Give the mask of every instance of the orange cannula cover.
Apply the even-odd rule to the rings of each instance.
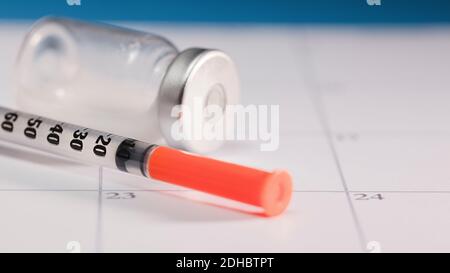
[[[292,180],[289,174],[285,171],[279,171],[269,172],[212,159],[163,146],[159,146],[152,152],[148,161],[148,172],[152,178],[163,181],[227,198],[263,208],[265,216],[274,216],[283,212],[289,204],[292,193]]]

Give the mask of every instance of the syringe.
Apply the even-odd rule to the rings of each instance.
[[[285,171],[268,172],[204,157],[167,147],[147,143],[79,126],[37,116],[6,108],[0,106],[0,139],[3,140],[79,160],[97,165],[120,170],[129,173],[143,176],[212,194],[255,206],[262,207],[264,215],[269,216],[277,215],[283,212],[289,203],[292,192],[292,183],[290,175]]]

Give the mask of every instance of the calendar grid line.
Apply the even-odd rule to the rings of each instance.
[[[349,193],[390,193],[421,194],[450,194],[450,191],[446,190],[438,191],[416,190],[418,191],[410,190],[385,190],[381,189],[379,190],[348,190]],[[0,192],[99,192],[99,189],[0,189]],[[128,189],[102,189],[102,193],[105,192],[196,192],[192,190],[176,189],[134,189],[130,188]],[[345,190],[293,190],[294,193],[345,193]]]
[[[103,248],[102,243],[102,230],[103,224],[102,219],[103,219],[102,215],[103,211],[102,209],[103,189],[103,167],[99,167],[98,178],[98,191],[97,212],[96,226],[95,237],[95,248],[97,253],[101,253]]]
[[[323,105],[321,90],[317,81],[312,63],[310,51],[307,44],[309,39],[306,36],[306,41],[302,43],[292,43],[297,45],[297,48],[296,52],[302,52],[302,54],[298,54],[297,56],[301,57],[303,65],[302,69],[304,82],[308,89],[308,93],[320,123],[322,127],[334,162],[343,188],[356,230],[360,244],[361,249],[364,253],[366,250],[366,244],[367,240],[359,218],[353,203],[342,167],[333,140],[333,136],[324,104]]]

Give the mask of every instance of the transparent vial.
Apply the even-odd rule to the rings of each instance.
[[[179,52],[175,46],[163,37],[147,33],[105,24],[90,23],[64,18],[46,17],[36,22],[24,39],[17,58],[15,78],[17,90],[17,103],[19,108],[47,117],[102,130],[152,143],[161,143],[197,152],[206,152],[219,148],[224,140],[216,139],[193,138],[191,134],[186,134],[184,138],[174,134],[174,123],[181,122],[180,128],[193,128],[191,122],[199,124],[201,128],[210,121],[206,118],[200,117],[196,119],[182,120],[182,115],[177,113],[174,107],[192,109],[213,104],[222,108],[230,104],[237,104],[239,99],[239,83],[235,66],[230,58],[224,53],[218,50],[192,48]]]

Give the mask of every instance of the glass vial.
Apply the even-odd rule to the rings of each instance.
[[[182,121],[180,128],[191,128],[193,124],[184,124],[180,113],[174,107],[193,109],[214,104],[222,108],[231,104],[237,104],[239,99],[239,87],[236,69],[231,59],[224,53],[218,50],[192,48],[179,52],[175,46],[163,37],[147,33],[105,24],[91,23],[64,18],[46,17],[35,23],[23,41],[17,60],[16,69],[17,104],[21,109],[51,118],[105,131],[151,143],[165,143],[175,147],[198,152],[207,152],[218,148],[224,141],[219,139],[205,139],[203,135],[186,134],[184,138],[174,135],[174,123]],[[210,120],[206,118],[189,120],[203,127]]]

